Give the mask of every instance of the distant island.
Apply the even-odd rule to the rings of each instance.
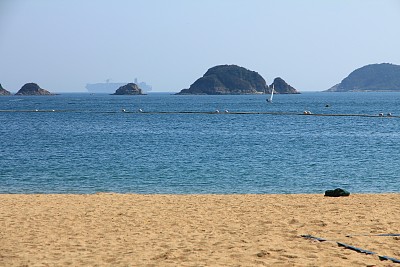
[[[279,77],[275,78],[273,83],[269,86],[271,91],[273,86],[275,92],[279,94],[300,94],[300,92],[296,89],[294,88],[290,85],[285,82],[282,78]]]
[[[381,64],[370,64],[355,70],[352,72],[338,84],[325,91],[327,92],[365,92],[372,91],[379,92],[400,91],[400,66],[388,63],[383,63]]]
[[[40,86],[35,83],[28,83],[22,86],[22,87],[15,95],[27,96],[30,95],[56,95],[44,89],[40,88]]]
[[[272,89],[267,85],[265,79],[258,73],[236,65],[218,65],[207,70],[207,71],[202,77],[198,79],[191,85],[189,89],[183,89],[176,95],[186,95],[190,94],[201,95],[232,95],[255,94],[259,94],[270,93]],[[288,85],[280,77],[276,81],[275,93],[298,93],[296,89]]]
[[[137,84],[133,83],[129,83],[125,85],[118,88],[113,95],[144,95],[142,91],[143,90],[139,88]]]
[[[3,88],[1,84],[0,85],[0,96],[7,96],[11,95],[11,92],[10,92]]]
[[[267,91],[268,87],[263,77],[254,71],[251,71],[245,68],[234,65],[220,65],[211,68],[200,78],[195,81],[190,87],[191,88],[182,90],[177,94],[205,94],[212,95],[235,94],[252,94],[263,93]]]
[[[105,83],[101,83],[87,84],[85,88],[86,88],[89,93],[102,93],[111,94],[116,91],[119,87],[126,85],[129,82],[121,82],[113,83],[108,81],[107,79]],[[138,82],[138,78],[134,78],[134,83],[140,87],[143,91],[144,93],[148,92],[152,90],[152,86],[147,84],[144,82]]]

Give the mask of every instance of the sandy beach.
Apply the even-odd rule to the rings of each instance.
[[[376,234],[400,234],[400,194],[356,194],[349,197],[331,198],[320,195],[147,195],[102,193],[90,195],[43,195],[5,194],[0,195],[0,266],[396,266],[400,265],[389,261],[380,261],[378,254],[400,259],[400,236],[376,236]],[[374,252],[376,255],[368,255],[338,246],[337,241]],[[300,237],[307,234],[327,239],[324,243]]]

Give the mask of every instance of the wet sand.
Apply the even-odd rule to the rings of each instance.
[[[370,236],[376,234],[400,234],[400,194],[358,194],[340,198],[329,198],[322,195],[147,195],[125,194],[61,195],[44,194],[40,195],[2,194],[0,198],[0,266],[400,266],[390,261],[380,261],[377,254],[400,259],[400,236]],[[366,255],[338,246],[336,242],[341,242],[377,253],[376,255]],[[300,237],[307,234],[330,240],[321,242]]]

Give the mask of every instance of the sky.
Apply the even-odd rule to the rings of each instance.
[[[86,83],[113,82],[133,82],[135,78],[153,86],[153,92],[177,92],[188,87],[214,65],[235,64],[257,72],[271,85],[275,77],[280,77],[300,91],[320,91],[328,89],[339,82],[356,69],[369,64],[380,63],[400,64],[400,0],[198,0],[19,0],[0,0],[0,84],[9,91],[16,92],[26,83],[33,82],[52,92],[85,92]]]

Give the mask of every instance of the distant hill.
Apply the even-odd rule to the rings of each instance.
[[[215,95],[238,94],[252,94],[263,93],[268,90],[268,86],[262,76],[256,72],[236,65],[220,65],[211,68],[200,78],[195,81],[190,87],[189,89],[184,89],[177,94],[202,94]]]
[[[355,70],[351,73],[340,83],[327,90],[327,92],[351,92],[384,91],[400,91],[400,66],[388,63],[383,63],[381,64],[373,64],[365,66]]]

